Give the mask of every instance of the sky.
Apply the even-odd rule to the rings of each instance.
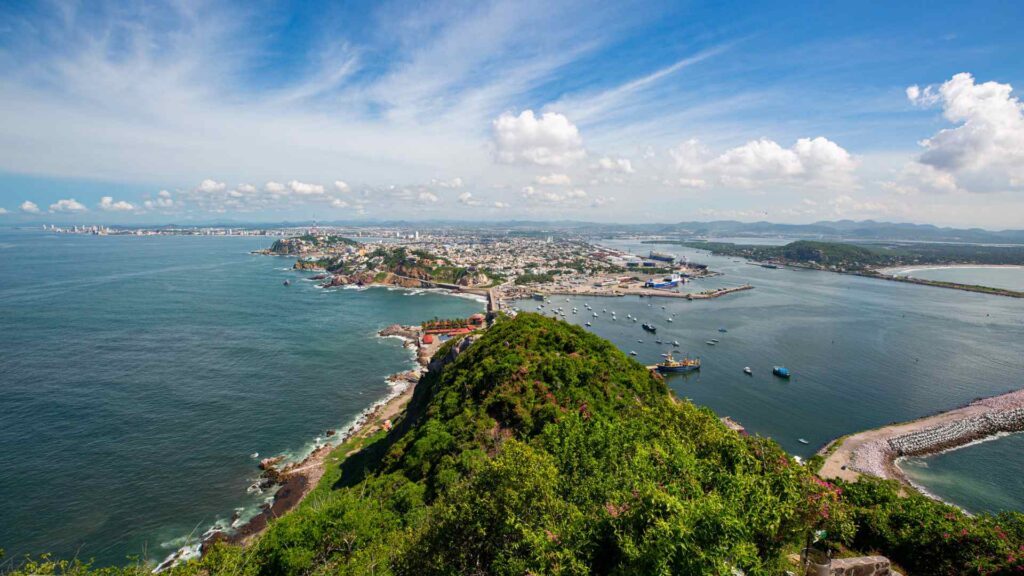
[[[632,223],[727,219],[797,223],[842,219],[868,219],[998,229],[1024,227],[1024,110],[1016,88],[1024,87],[1024,2],[557,2],[546,0],[439,2],[103,2],[83,2],[4,2],[0,13],[0,224],[55,223],[129,224],[424,219],[481,220],[571,220]]]

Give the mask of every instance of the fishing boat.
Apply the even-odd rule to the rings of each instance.
[[[752,371],[750,367],[749,366],[743,368],[743,372],[748,375],[752,375]]]
[[[693,358],[685,357],[680,360],[675,360],[672,354],[668,354],[664,362],[656,364],[656,370],[661,373],[682,373],[695,371],[700,369],[701,363],[700,358]]]
[[[773,374],[778,377],[787,379],[791,376],[790,372],[786,367],[780,366],[774,366],[773,369]]]
[[[802,438],[799,438],[798,441],[802,444],[809,444],[809,443],[806,439]]]
[[[648,323],[644,323],[643,325],[642,323],[642,328],[647,331],[652,333],[656,333],[656,327],[653,325]]]

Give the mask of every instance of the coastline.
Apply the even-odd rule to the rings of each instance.
[[[260,463],[261,475],[254,485],[263,488],[277,487],[258,513],[239,525],[226,528],[215,525],[198,537],[198,543],[186,544],[168,556],[155,567],[154,572],[160,572],[181,562],[201,556],[216,542],[247,545],[266,529],[270,521],[283,515],[297,507],[309,493],[316,488],[324,474],[331,454],[340,447],[352,442],[365,439],[387,426],[401,414],[412,397],[417,383],[426,370],[433,353],[440,344],[422,345],[419,326],[402,326],[395,324],[378,331],[377,338],[397,338],[413,353],[414,366],[410,369],[388,375],[385,379],[393,391],[364,409],[345,430],[327,432],[327,442],[318,445],[302,459],[279,467],[282,456],[264,459]]]
[[[922,457],[961,448],[1009,434],[1024,431],[1024,388],[1001,395],[976,400],[963,406],[906,422],[893,424],[845,436],[830,442],[817,453],[825,458],[817,473],[823,478],[837,478],[854,482],[863,474],[895,480],[930,497],[938,499],[932,494],[913,483],[898,465],[901,459],[908,457]]]

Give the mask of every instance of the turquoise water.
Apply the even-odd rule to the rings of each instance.
[[[680,395],[736,419],[752,432],[772,437],[791,453],[808,457],[829,440],[845,434],[953,408],[975,399],[1020,388],[1024,382],[1024,300],[800,269],[768,269],[697,251],[669,249],[694,261],[706,263],[724,275],[693,282],[687,290],[752,283],[756,288],[709,301],[628,297],[616,298],[552,298],[553,304],[567,310],[568,320],[580,324],[590,320],[594,332],[611,340],[625,351],[636,351],[642,364],[655,364],[671,346],[654,342],[679,340],[679,351],[701,356],[704,364],[700,373],[668,376],[667,383]],[[1011,474],[1024,466],[1024,443],[1002,439],[983,445],[996,453],[987,466],[968,460],[976,447],[965,448],[931,470],[940,468],[967,487],[949,498],[970,510],[1024,509],[1024,491],[1015,490]],[[981,478],[1003,484],[1007,498],[995,501],[983,491],[970,488]],[[770,375],[773,365],[786,365],[794,375],[786,382]],[[607,245],[642,252],[649,246],[632,242],[605,241]],[[659,328],[652,338],[639,325],[650,321]],[[584,315],[583,302],[589,302],[600,318]],[[535,303],[521,302],[522,309],[535,311]],[[626,320],[627,313],[639,317],[638,324]],[[753,377],[741,372],[746,365],[753,369]],[[1004,468],[995,473],[991,468],[1001,462]],[[705,343],[713,338],[721,341],[713,346]]]
[[[1021,460],[1006,460],[1007,456],[1024,454],[1024,434],[1015,434],[924,458],[907,459],[901,462],[901,467],[914,483],[926,487],[929,492],[948,502],[970,503],[967,509],[972,512],[1014,509],[1019,510],[1021,497],[1024,492],[1024,477],[1021,473]],[[977,473],[964,473],[977,470]]]
[[[482,309],[482,303],[446,295],[381,289],[324,291],[289,269],[291,259],[249,255],[249,251],[269,245],[270,239],[235,237],[92,237],[0,230],[0,451],[4,456],[0,472],[0,544],[10,561],[27,552],[96,558],[100,564],[121,563],[128,554],[161,560],[191,533],[200,534],[217,520],[227,521],[237,507],[252,509],[263,500],[244,491],[257,471],[251,453],[301,455],[324,430],[347,426],[359,412],[391,391],[384,376],[411,366],[411,357],[398,340],[376,338],[376,330],[394,322],[413,323],[436,316],[464,316]]]
[[[936,268],[921,268],[905,269],[896,273],[922,279],[970,284],[1021,291],[1024,291],[1024,267],[983,267],[960,266],[956,267]]]

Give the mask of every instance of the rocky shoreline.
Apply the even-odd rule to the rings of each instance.
[[[362,412],[348,429],[342,432],[327,430],[324,436],[330,440],[319,445],[308,455],[300,461],[282,465],[285,456],[266,457],[259,462],[260,475],[246,491],[260,493],[277,487],[270,501],[263,505],[261,511],[240,526],[233,528],[214,527],[204,533],[198,547],[184,547],[164,560],[155,570],[160,571],[195,556],[205,554],[217,541],[245,545],[267,528],[269,521],[295,508],[318,484],[324,473],[329,455],[339,446],[355,438],[368,437],[383,427],[390,428],[390,422],[402,412],[412,396],[416,384],[427,369],[436,345],[422,345],[421,330],[418,326],[403,326],[395,324],[378,331],[378,336],[400,338],[404,346],[414,352],[417,364],[412,369],[389,375],[385,380],[399,391],[374,404]]]

